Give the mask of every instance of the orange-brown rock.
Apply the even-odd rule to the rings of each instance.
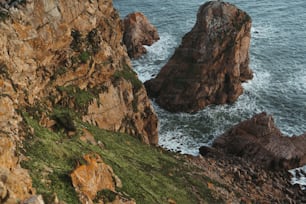
[[[31,106],[43,100],[49,107],[56,105],[62,105],[83,113],[85,120],[104,128],[116,131],[125,131],[143,139],[145,143],[157,144],[157,118],[144,89],[137,76],[131,69],[130,61],[125,48],[121,45],[122,37],[122,25],[117,11],[113,8],[111,0],[97,1],[50,1],[34,0],[22,5],[19,9],[11,8],[9,18],[0,23],[0,64],[1,70],[0,80],[2,96],[11,96],[6,101],[10,100],[12,107]],[[78,93],[74,94],[65,92],[63,87],[74,87],[74,92],[80,92],[89,95],[91,98],[84,102],[79,97]],[[102,107],[96,108],[97,104],[106,104],[107,108]],[[131,125],[122,129],[128,119]],[[96,109],[100,114],[93,113]],[[136,82],[137,88],[133,89]],[[104,101],[108,97],[112,98]],[[109,117],[111,115],[117,117]]]
[[[71,174],[72,183],[76,190],[79,195],[80,201],[85,204],[88,203],[93,203],[93,201],[97,195],[97,192],[104,190],[108,190],[114,193],[116,193],[115,187],[122,187],[120,179],[115,175],[111,167],[104,163],[101,158],[97,155],[84,155],[84,160],[88,163],[83,165],[78,166]],[[129,204],[136,203],[132,200],[128,199],[122,200],[118,193],[115,200],[111,203],[124,203]]]
[[[144,14],[140,12],[135,12],[126,16],[123,21],[124,23],[124,30],[123,41],[127,48],[128,55],[132,58],[137,58],[146,53],[147,52],[144,46],[142,45],[147,45],[149,46],[160,39],[156,28],[152,25]]]
[[[302,166],[306,164],[306,134],[299,136],[295,136],[291,137],[283,135],[277,127],[276,127],[272,116],[265,113],[260,113],[248,120],[241,122],[219,137],[213,142],[213,147],[222,152],[233,155],[239,156],[251,161],[257,165],[261,165],[269,169],[290,169]]]
[[[193,112],[202,109],[206,106],[212,104],[217,104],[232,103],[244,92],[241,83],[252,78],[252,72],[249,67],[249,50],[250,40],[251,18],[247,13],[239,9],[232,4],[218,1],[210,1],[201,6],[198,11],[196,23],[190,32],[183,37],[181,45],[177,48],[174,54],[156,77],[144,83],[150,97],[156,98],[156,102],[162,107],[173,112]]]
[[[146,94],[145,89],[131,68],[130,60],[126,52],[126,48],[121,44],[123,35],[122,30],[122,23],[117,12],[113,7],[111,0],[62,0],[54,1],[34,0],[30,1],[14,1],[14,5],[1,5],[0,33],[0,167],[12,173],[22,170],[19,166],[20,158],[17,158],[16,145],[22,147],[21,142],[26,133],[22,125],[22,118],[17,110],[33,110],[32,115],[41,118],[40,124],[50,128],[57,122],[48,116],[55,106],[71,109],[83,115],[82,119],[105,129],[133,134],[147,144],[157,144],[158,139],[157,130],[157,117]],[[15,194],[17,199],[22,200],[30,197],[31,185],[19,182],[20,189],[28,189],[25,194],[18,193],[18,188],[5,187],[12,190],[11,195]],[[43,107],[41,112],[39,107]]]

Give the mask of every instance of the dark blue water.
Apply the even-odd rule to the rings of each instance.
[[[287,1],[283,0],[274,1],[266,0],[247,1],[243,0],[231,0],[230,2],[247,12],[252,18],[251,63],[251,67],[255,74],[254,79],[244,85],[244,93],[235,104],[220,106],[211,106],[195,114],[172,114],[154,105],[160,121],[159,140],[160,145],[183,153],[198,154],[198,148],[204,144],[210,144],[213,139],[235,124],[257,113],[265,111],[274,116],[277,125],[286,135],[299,135],[306,132],[306,6],[306,0]],[[160,41],[148,48],[148,54],[140,59],[133,61],[134,68],[138,73],[141,80],[146,81],[154,74],[158,73],[160,69],[167,61],[181,41],[182,36],[192,28],[196,19],[197,9],[206,1],[194,0],[153,0],[149,1],[133,0],[114,0],[114,5],[119,11],[122,17],[133,11],[142,11],[157,28],[161,37]]]

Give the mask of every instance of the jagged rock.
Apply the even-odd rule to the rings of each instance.
[[[139,57],[147,52],[144,46],[142,45],[147,45],[149,46],[160,39],[157,30],[149,21],[143,13],[139,12],[135,12],[126,16],[123,21],[124,23],[124,30],[123,41],[127,48],[128,55],[132,58],[137,58]]]
[[[173,112],[192,112],[197,111],[211,104],[217,104],[232,103],[244,92],[241,83],[253,77],[252,72],[249,67],[249,50],[250,40],[251,18],[247,13],[228,3],[217,1],[210,1],[201,6],[198,11],[196,23],[190,32],[183,37],[181,45],[177,48],[174,54],[160,72],[155,78],[145,82],[146,89],[150,97],[156,98],[156,102],[162,107]]]
[[[275,125],[272,116],[265,113],[261,113],[256,115],[250,119],[249,119],[238,124],[222,135],[220,136],[214,141],[212,146],[218,150],[227,154],[235,155],[250,160],[259,165],[261,165],[269,169],[290,169],[302,166],[306,164],[306,134],[299,136],[295,136],[291,137],[283,135]]]
[[[118,13],[114,8],[111,0],[98,1],[94,0],[63,0],[53,1],[33,0],[31,1],[0,1],[8,5],[0,10],[5,13],[4,18],[1,12],[0,27],[0,153],[0,167],[7,169],[12,173],[23,170],[18,166],[21,158],[17,158],[20,152],[16,152],[16,145],[22,147],[22,138],[27,135],[27,127],[23,127],[23,122],[20,114],[23,110],[39,121],[41,125],[51,128],[59,122],[49,117],[55,107],[68,108],[83,116],[83,120],[110,130],[126,132],[136,136],[146,143],[156,144],[158,139],[157,130],[157,117],[151,105],[144,88],[131,68],[130,60],[122,43],[122,23]],[[31,187],[28,183],[16,182],[19,186],[15,188],[7,186],[20,201],[30,197]],[[110,94],[113,101],[100,101]],[[97,105],[97,110],[104,110],[96,114],[92,112]],[[110,104],[107,109],[103,108],[106,102]],[[75,128],[69,125],[67,132]],[[19,188],[26,192],[19,193]],[[98,109],[102,103],[102,108]]]
[[[9,96],[13,107],[34,106],[43,100],[49,111],[56,105],[67,107],[82,113],[84,121],[89,121],[109,130],[126,132],[141,138],[146,143],[157,144],[157,118],[148,98],[145,89],[131,68],[130,61],[125,48],[121,44],[123,35],[121,21],[117,12],[112,5],[112,0],[99,1],[30,1],[25,4],[22,9],[13,8],[9,10],[9,20],[0,23],[0,39],[0,83],[3,96]],[[109,102],[108,109],[102,107],[98,114],[92,114],[91,110],[97,105],[105,104]],[[115,101],[100,101],[110,96]],[[125,127],[125,121],[130,121],[130,125]],[[117,118],[108,117],[111,114]]]
[[[114,199],[112,202],[116,203],[115,200],[120,203],[134,203],[134,201],[130,199],[125,199],[117,193],[115,189],[117,187],[122,187],[121,181],[114,173],[111,167],[104,163],[101,158],[97,155],[85,155],[84,158],[87,164],[81,165],[76,168],[71,174],[72,182],[76,190],[79,195],[80,201],[85,204],[86,203],[93,203],[93,201],[96,197],[99,191],[106,190],[114,194]]]
[[[5,166],[0,166],[0,203],[17,203],[17,200],[22,199],[22,200],[27,199],[32,196],[32,193],[34,193],[34,189],[32,187],[31,179],[27,171],[23,169],[18,166],[15,167],[10,169],[3,167]]]

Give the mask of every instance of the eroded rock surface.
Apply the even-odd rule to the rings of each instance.
[[[103,160],[97,155],[85,155],[84,159],[87,163],[83,165],[79,165],[71,174],[72,181],[73,185],[78,193],[80,198],[80,201],[85,204],[92,203],[96,199],[96,202],[100,203],[100,202],[104,203],[103,198],[103,194],[101,198],[96,198],[99,191],[109,191],[109,194],[114,194],[114,199],[110,203],[135,204],[135,201],[125,198],[116,192],[116,188],[123,188],[120,180],[114,173],[112,168],[103,162]],[[104,198],[105,200],[110,198]]]
[[[137,58],[146,53],[147,52],[144,46],[142,45],[147,45],[149,46],[160,39],[156,28],[152,25],[144,14],[140,12],[135,12],[126,16],[123,21],[124,23],[124,30],[123,41],[127,48],[128,55],[132,58]]]
[[[272,116],[265,113],[261,113],[256,115],[250,119],[242,122],[235,126],[219,137],[213,142],[213,147],[224,153],[238,156],[244,158],[264,167],[271,170],[284,169],[290,169],[302,166],[306,164],[306,135],[296,136],[291,137],[283,135],[277,127],[276,127]]]
[[[208,105],[215,104],[233,103],[243,92],[241,83],[252,78],[252,72],[249,67],[249,52],[250,40],[251,18],[247,13],[228,3],[217,1],[212,1],[206,3],[200,7],[197,16],[197,20],[192,30],[183,37],[182,42],[166,65],[162,68],[159,74],[155,78],[150,80],[145,83],[146,88],[150,97],[156,98],[156,102],[162,107],[170,111],[175,112],[181,111],[188,112],[198,111]]]
[[[21,171],[19,164],[21,158],[16,150],[22,148],[22,139],[27,135],[21,113],[26,112],[40,121],[40,125],[50,128],[55,124],[51,117],[55,107],[69,109],[80,114],[83,120],[108,130],[125,132],[137,137],[147,144],[157,144],[157,117],[150,103],[144,87],[137,77],[136,73],[132,71],[130,61],[125,48],[122,44],[122,23],[117,12],[113,7],[111,0],[92,0],[80,1],[65,0],[53,1],[34,0],[30,1],[1,1],[0,32],[0,151],[0,167],[5,169],[12,173]],[[20,193],[18,189],[5,184],[7,189],[11,189],[10,195],[15,195],[16,199],[21,200],[29,198],[33,192],[30,184],[19,182],[19,187],[26,190]],[[28,176],[25,170],[25,176],[19,179],[27,181]]]

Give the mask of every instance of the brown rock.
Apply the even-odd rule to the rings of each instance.
[[[272,116],[266,114],[266,113],[262,113],[256,115],[250,119],[242,122],[235,126],[219,137],[213,142],[213,147],[227,154],[230,154],[245,158],[265,167],[271,169],[289,169],[301,166],[306,164],[306,134],[299,136],[295,136],[291,137],[283,135],[275,125]]]
[[[243,90],[241,83],[252,78],[252,72],[249,67],[249,51],[250,39],[251,19],[249,15],[243,11],[228,3],[217,1],[212,1],[206,3],[200,7],[197,16],[197,20],[192,30],[183,37],[182,42],[168,62],[161,70],[157,77],[146,82],[145,85],[150,97],[154,97],[159,105],[168,110],[174,112],[184,111],[185,112],[193,112],[202,109],[206,106],[212,104],[217,104],[232,103],[242,94]]]
[[[22,1],[23,3],[15,7],[6,8],[7,15],[6,19],[0,21],[0,168],[6,169],[18,179],[15,183],[11,182],[4,185],[16,199],[23,200],[29,198],[32,190],[30,178],[26,171],[22,170],[19,166],[19,160],[16,145],[22,147],[22,138],[27,134],[22,126],[22,118],[18,113],[25,110],[32,110],[28,114],[40,119],[40,125],[51,128],[58,122],[48,116],[55,106],[69,108],[83,115],[83,120],[107,129],[130,133],[140,138],[146,143],[156,144],[158,139],[157,132],[157,117],[152,107],[142,84],[137,82],[138,88],[135,88],[136,74],[132,74],[130,61],[125,48],[121,43],[123,35],[122,30],[122,23],[118,13],[114,8],[111,0],[98,1],[94,0],[65,0],[51,1],[36,0],[32,1]],[[112,100],[101,101],[106,94],[108,89],[112,90],[111,95]],[[107,109],[103,107],[99,109],[100,104],[105,105],[105,102],[114,104]],[[114,77],[123,84],[115,88]],[[90,111],[96,108],[102,111],[98,115]],[[39,106],[47,114],[41,114]],[[128,71],[128,76],[124,75],[123,70]],[[128,120],[131,125],[124,127]],[[65,89],[73,91],[60,91]]]
[[[79,195],[80,201],[85,204],[91,204],[96,197],[98,192],[102,190],[106,190],[110,191],[116,195],[114,200],[110,203],[119,204],[135,204],[135,201],[132,199],[128,199],[116,192],[115,188],[121,188],[122,184],[120,180],[114,173],[111,167],[104,163],[101,158],[97,155],[85,155],[84,158],[87,164],[81,165],[76,168],[70,175],[72,180],[73,185],[76,191]],[[99,202],[98,203],[104,202],[98,198]]]
[[[127,48],[128,54],[131,58],[137,58],[146,53],[147,52],[144,46],[142,45],[147,45],[149,46],[160,39],[157,30],[149,21],[143,13],[139,12],[135,12],[126,16],[123,21],[124,23],[124,30],[123,41]]]
[[[108,189],[112,191],[115,191],[116,184],[113,179],[113,172],[112,168],[103,162],[101,158],[97,155],[85,155],[84,158],[87,164],[78,166],[70,175],[72,180],[73,185],[80,196],[80,200],[84,203],[92,201],[95,197],[98,191],[100,191],[104,189]]]

